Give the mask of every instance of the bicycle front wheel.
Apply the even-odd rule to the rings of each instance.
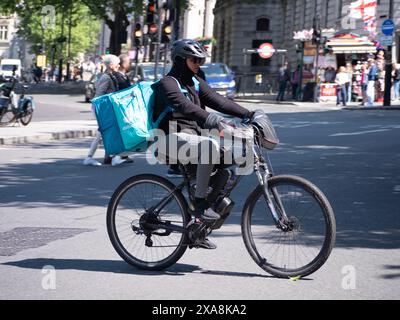
[[[31,122],[33,115],[33,111],[34,111],[33,107],[32,102],[28,101],[24,107],[24,109],[22,115],[20,116],[20,120],[23,125],[26,126]]]
[[[177,262],[187,249],[188,238],[184,229],[190,220],[190,216],[187,212],[187,204],[181,192],[177,191],[173,192],[175,186],[169,181],[156,175],[145,174],[130,178],[121,184],[114,193],[108,206],[107,219],[107,228],[110,239],[115,250],[126,262],[140,269],[149,270],[163,270]],[[153,207],[159,204],[164,199],[168,199],[162,207],[158,215],[154,217],[150,215]]]
[[[262,186],[257,187],[248,198],[242,215],[242,234],[247,249],[254,260],[262,269],[277,277],[304,277],[317,271],[329,257],[335,241],[336,226],[334,214],[332,208],[324,194],[314,185],[302,178],[288,175],[274,177],[269,180],[269,189],[273,203],[279,213],[283,207],[289,222],[290,227],[286,230],[277,227],[264,196]]]

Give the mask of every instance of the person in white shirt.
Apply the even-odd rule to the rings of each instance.
[[[345,107],[347,104],[347,85],[349,77],[345,67],[341,66],[339,69],[335,79],[335,83],[337,84],[337,105],[340,105],[341,102]]]

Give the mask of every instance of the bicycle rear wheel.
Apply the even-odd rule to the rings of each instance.
[[[2,127],[15,123],[16,119],[16,117],[12,111],[8,108],[3,108],[1,109],[0,110],[0,127]]]
[[[289,229],[284,231],[276,225],[264,196],[262,186],[258,187],[252,192],[247,201],[242,215],[242,234],[247,249],[254,260],[262,269],[277,277],[304,277],[318,270],[329,257],[335,241],[336,226],[334,214],[329,202],[322,192],[313,184],[302,178],[294,176],[277,176],[269,179],[269,189],[278,212],[281,204],[284,209],[289,220]]]
[[[187,249],[188,238],[184,229],[190,220],[190,216],[187,212],[187,204],[181,192],[177,191],[173,192],[175,187],[170,181],[155,175],[146,174],[132,177],[128,179],[117,188],[110,201],[107,213],[107,229],[112,244],[119,255],[128,263],[140,269],[149,270],[163,270],[177,262]],[[158,204],[165,198],[169,200],[157,216],[150,216],[152,207]]]

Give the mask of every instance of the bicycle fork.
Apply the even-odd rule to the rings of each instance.
[[[269,167],[264,166],[262,171],[259,165],[255,165],[255,172],[258,179],[260,185],[262,186],[264,199],[266,200],[268,206],[273,218],[277,228],[281,229],[284,231],[288,230],[288,225],[289,220],[284,209],[284,207],[277,190],[272,190],[273,195],[270,194],[268,180],[272,175],[268,168]]]

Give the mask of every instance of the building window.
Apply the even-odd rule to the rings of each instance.
[[[0,27],[0,41],[4,41],[8,40],[8,26],[3,26],[5,25],[1,26]]]
[[[342,10],[343,4],[343,0],[339,0],[337,1],[338,3],[338,13],[337,18],[341,18],[342,16]]]
[[[253,53],[251,57],[251,66],[253,67],[257,67],[270,66],[271,62],[271,59],[262,59],[258,53]],[[261,44],[268,42],[268,43],[272,43],[272,40],[268,39],[270,40],[253,40],[252,44],[252,48],[254,49],[258,49],[259,48]]]
[[[306,15],[307,11],[306,10],[306,0],[303,0],[302,3],[302,9],[304,10],[300,11],[301,28],[304,29],[305,27]]]
[[[259,31],[269,31],[270,27],[270,20],[267,18],[259,18],[258,20],[257,18],[257,23],[256,30]]]
[[[224,60],[225,41],[225,30],[226,32],[225,20],[223,20],[221,25],[220,38],[218,46],[218,51],[219,55],[218,60],[221,62],[225,61]]]
[[[328,28],[328,21],[329,11],[329,7],[330,1],[328,0],[324,0],[326,1],[325,6],[325,27]]]

